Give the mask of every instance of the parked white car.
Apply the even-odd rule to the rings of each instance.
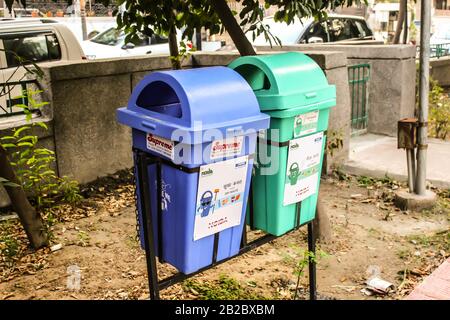
[[[37,64],[64,61],[80,60],[85,59],[83,51],[79,43],[73,34],[66,26],[49,19],[36,19],[28,18],[26,19],[8,20],[0,21],[0,84],[22,81],[26,78],[26,70],[22,68],[18,69],[19,63],[16,58],[16,54],[22,58]],[[0,117],[10,114],[21,113],[22,109],[12,106],[18,103],[15,98],[21,94],[21,86],[15,86],[13,90],[5,89],[8,94],[0,96]],[[5,85],[0,85],[0,91],[4,89]]]
[[[99,34],[91,39],[82,42],[82,46],[87,58],[90,59],[97,59],[121,57],[134,56],[150,54],[169,54],[169,47],[167,38],[156,34],[150,37],[143,35],[140,36],[141,41],[136,44],[129,43],[125,44],[125,34],[123,31],[119,31],[112,27]],[[202,41],[202,51],[214,51],[219,50],[222,46],[222,42],[218,41],[210,42]],[[179,40],[182,38],[179,35]]]
[[[311,18],[303,20],[296,19],[289,25],[283,22],[275,22],[273,17],[268,17],[263,19],[263,24],[269,26],[269,30],[274,36],[278,37],[283,45],[288,45],[304,43],[320,43],[337,42],[341,43],[362,40],[375,40],[373,33],[364,18],[356,16],[329,14],[325,21],[318,22]],[[253,41],[250,33],[246,33],[250,41],[257,46],[265,46],[270,44],[262,34]]]

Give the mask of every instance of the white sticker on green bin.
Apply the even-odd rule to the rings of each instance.
[[[319,132],[319,133],[308,136],[290,140],[289,145],[287,167],[283,203],[284,206],[299,202],[316,193],[319,179],[322,147],[324,139],[323,132]]]
[[[304,114],[299,115],[295,117],[294,122],[294,138],[303,136],[307,134],[313,133],[317,131],[318,122],[319,118],[319,111],[317,110],[315,111]]]
[[[241,220],[248,166],[248,156],[241,157],[211,164],[204,165],[200,167],[196,206],[194,233],[193,237],[194,241],[211,235],[226,229],[240,224]]]
[[[169,140],[149,133],[147,133],[146,138],[147,149],[167,157],[171,159],[172,160],[174,160],[174,141]]]

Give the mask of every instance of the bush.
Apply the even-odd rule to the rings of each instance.
[[[431,79],[430,84],[430,96],[429,100],[430,104],[429,115],[429,135],[433,137],[445,140],[449,135],[450,131],[450,98],[444,91],[437,83],[437,81]]]

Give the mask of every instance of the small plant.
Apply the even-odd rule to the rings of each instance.
[[[179,46],[179,54],[176,56],[170,56],[170,59],[173,65],[177,65],[181,66],[184,61],[192,55],[192,52],[196,51],[196,49],[193,45],[191,41],[180,41]]]
[[[13,129],[11,135],[5,136],[0,138],[0,143],[3,148],[10,152],[11,160],[11,164],[14,168],[18,178],[22,186],[27,193],[32,196],[38,210],[46,207],[54,203],[54,197],[60,194],[63,200],[70,203],[78,203],[82,198],[80,194],[77,182],[69,179],[67,177],[59,178],[53,168],[55,161],[55,155],[53,151],[46,148],[40,148],[38,145],[39,140],[37,135],[32,131],[39,127],[45,130],[49,130],[47,126],[44,122],[34,122],[27,125]],[[38,102],[34,97],[43,91],[38,90],[36,91],[28,90],[23,92],[22,97],[17,97],[29,102],[26,104],[18,104],[14,106],[23,109],[27,122],[31,121],[33,110],[39,109],[48,104],[47,102]]]
[[[73,180],[66,176],[63,177],[59,179],[59,184],[58,191],[61,196],[63,201],[70,204],[78,204],[82,199],[83,201],[83,197],[80,193],[79,184],[76,180]]]
[[[78,240],[77,244],[83,247],[89,246],[90,238],[89,234],[85,232],[80,230],[78,233]]]
[[[449,95],[445,93],[443,88],[439,86],[438,82],[430,77],[429,104],[429,129],[428,134],[432,137],[445,140],[450,136],[450,99]],[[419,98],[418,93],[419,92],[418,87],[419,80],[418,71],[417,67],[416,94],[416,109],[418,109]]]
[[[318,249],[316,253],[293,246],[293,248],[295,251],[293,255],[284,253],[283,255],[283,259],[286,263],[294,265],[294,273],[297,277],[296,286],[293,299],[296,300],[298,294],[300,282],[301,277],[304,275],[304,269],[308,266],[310,262],[318,263],[318,260],[323,257],[328,256],[325,252]]]
[[[4,235],[0,240],[0,253],[8,259],[11,259],[16,256],[19,251],[20,247],[18,240],[13,237],[9,235]]]
[[[199,299],[204,300],[235,300],[239,299],[246,300],[264,299],[264,297],[257,295],[242,287],[242,285],[234,279],[231,278],[225,275],[220,275],[219,279],[217,284],[206,282],[200,283],[194,280],[189,279],[183,282],[183,286],[184,290],[189,291],[195,294]]]
[[[318,257],[323,257],[327,255],[324,252],[319,250],[316,255],[315,253],[308,250],[305,250],[300,256],[300,258],[297,262],[294,269],[294,274],[298,275],[297,276],[297,281],[294,295],[293,299],[296,300],[297,298],[300,281],[301,277],[304,275],[304,271],[305,267],[309,265],[310,262],[317,263],[318,261]]]
[[[343,148],[343,143],[344,141],[342,131],[337,131],[329,130],[327,136],[326,152],[332,157],[334,154],[334,152],[342,148]]]

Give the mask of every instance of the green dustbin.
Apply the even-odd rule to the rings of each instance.
[[[279,54],[241,57],[232,62],[229,66],[242,75],[252,87],[258,100],[261,110],[271,116],[269,130],[260,135],[258,146],[258,165],[255,169],[255,175],[252,180],[253,198],[253,209],[252,226],[278,236],[287,232],[314,219],[315,215],[323,156],[330,108],[336,105],[336,89],[334,85],[329,85],[321,68],[310,57],[297,52]],[[271,172],[276,167],[278,163],[278,170]]]

